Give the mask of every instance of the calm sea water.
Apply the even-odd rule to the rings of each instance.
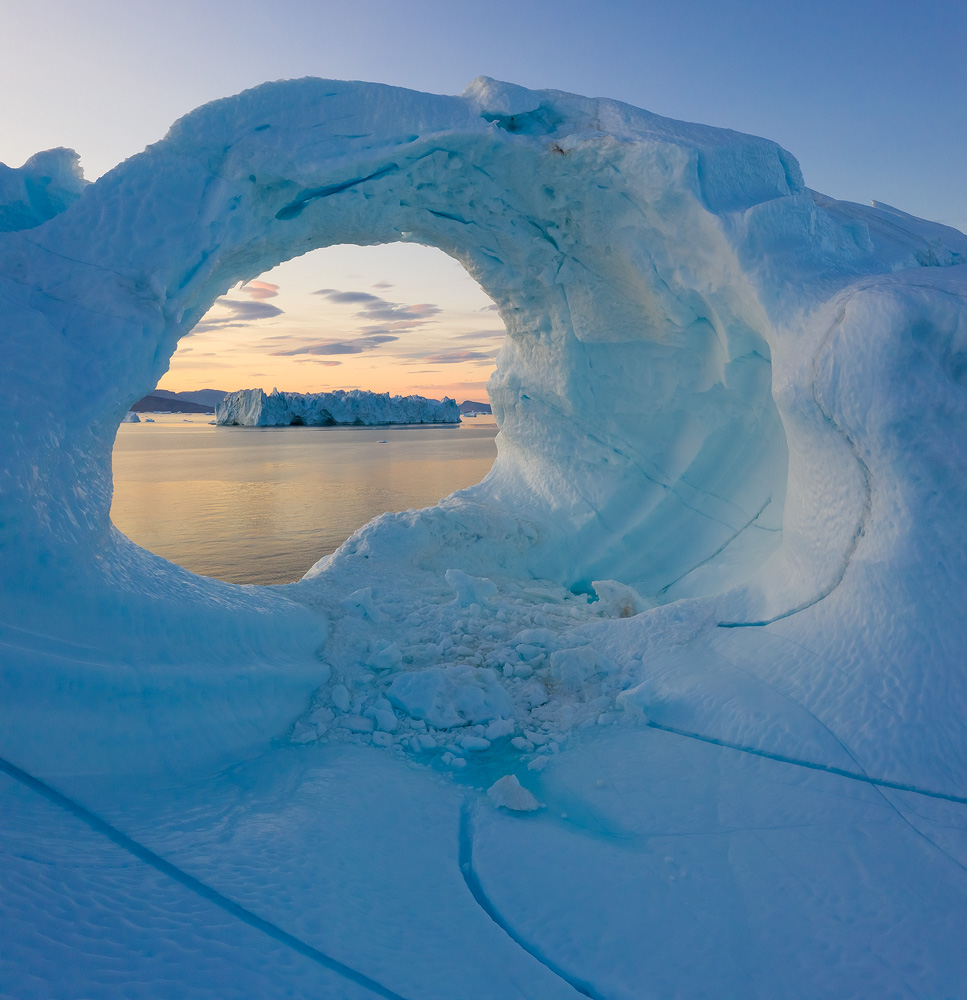
[[[315,561],[336,549],[353,531],[381,513],[429,506],[455,490],[475,484],[487,474],[496,455],[496,426],[491,416],[468,419],[458,426],[242,428],[211,426],[206,415],[155,415],[155,422],[120,426],[114,450],[114,498],[111,515],[116,526],[138,544],[195,572],[237,583],[282,583],[299,579]]]

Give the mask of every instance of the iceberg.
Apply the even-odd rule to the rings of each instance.
[[[455,401],[446,396],[442,401],[430,399],[417,395],[403,396],[359,390],[312,393],[281,392],[276,389],[268,396],[261,388],[230,392],[216,406],[216,422],[220,425],[249,426],[279,426],[302,425],[309,426],[444,423],[460,423],[460,413]]]
[[[310,79],[269,83],[186,114],[161,140],[89,185],[72,184],[67,154],[57,154],[46,201],[4,174],[10,232],[0,233],[0,304],[6,353],[0,396],[0,756],[2,917],[13,948],[0,977],[11,996],[108,995],[120,980],[185,996],[600,997],[954,996],[967,980],[967,739],[967,235],[887,206],[842,203],[807,187],[794,156],[769,140],[669,119],[621,103],[477,78],[461,96],[436,96],[375,84]],[[112,442],[125,412],[158,383],[178,342],[230,286],[321,245],[394,241],[433,245],[459,261],[496,303],[508,333],[488,390],[499,429],[496,465],[482,482],[424,510],[380,516],[288,587],[239,587],[196,576],[137,547],[110,524]]]

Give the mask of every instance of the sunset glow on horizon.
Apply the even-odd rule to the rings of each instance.
[[[159,387],[171,391],[253,388],[306,392],[360,388],[372,391],[486,401],[486,386],[505,332],[493,303],[458,263],[437,250],[413,244],[390,244],[373,247],[335,246],[287,262],[221,296],[191,333],[183,338]]]

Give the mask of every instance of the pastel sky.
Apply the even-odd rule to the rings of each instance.
[[[79,151],[87,176],[94,178],[163,135],[172,121],[200,104],[271,79],[311,76],[371,80],[440,93],[459,93],[477,75],[626,101],[661,114],[769,136],[798,156],[808,185],[843,200],[886,202],[918,215],[967,230],[967,70],[967,4],[953,0],[674,0],[417,0],[169,0],[163,5],[130,0],[5,0],[0,25],[0,161],[16,167],[37,150],[65,144]],[[350,386],[475,397],[483,389],[500,336],[500,323],[484,295],[454,262],[426,248],[397,246],[381,248],[331,248],[289,263],[230,293],[182,345],[162,386],[173,389],[260,385],[302,390]]]
[[[395,244],[372,247],[340,246],[322,249],[286,263],[223,296],[181,344],[160,387],[177,391],[200,388],[276,387],[301,391],[360,388],[440,398],[486,400],[486,383],[505,332],[492,302],[458,264],[438,250],[416,245]]]

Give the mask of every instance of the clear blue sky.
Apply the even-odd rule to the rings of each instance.
[[[808,185],[840,199],[887,202],[912,213],[967,230],[967,3],[962,0],[773,0],[597,0],[491,0],[273,0],[175,0],[149,4],[136,0],[5,0],[0,21],[0,160],[15,167],[38,149],[67,144],[80,152],[87,175],[93,178],[163,135],[171,121],[202,103],[271,79],[309,75],[377,81],[440,93],[458,93],[479,73],[537,88],[545,87],[619,99],[667,116],[734,128],[775,139],[799,158]]]

